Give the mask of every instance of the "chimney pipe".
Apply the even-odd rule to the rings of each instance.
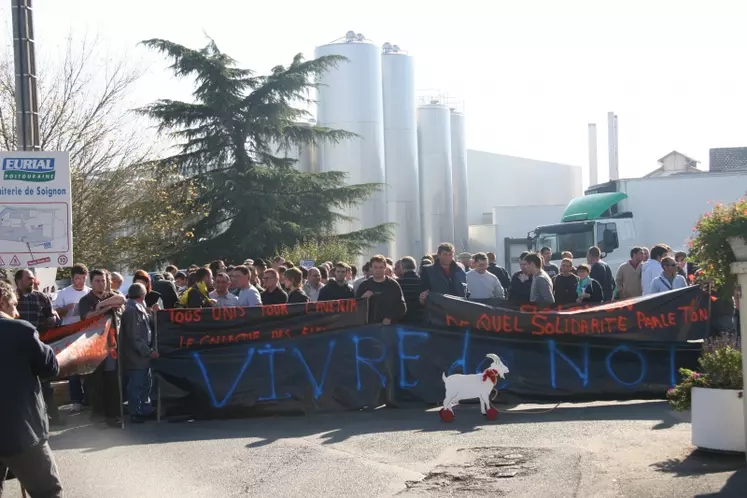
[[[597,143],[597,132],[595,123],[590,123],[588,126],[589,141],[588,145],[589,151],[589,187],[595,186],[598,182],[598,166]]]
[[[608,130],[609,164],[609,177],[610,181],[619,179],[618,134],[618,116],[613,112],[608,112]]]

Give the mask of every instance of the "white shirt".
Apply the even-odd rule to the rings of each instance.
[[[643,266],[641,274],[641,280],[643,295],[647,295],[652,293],[651,287],[653,280],[662,274],[663,268],[660,262],[650,258]]]
[[[86,286],[81,290],[76,290],[72,285],[63,289],[58,292],[54,302],[54,308],[59,309],[64,308],[71,304],[75,304],[74,309],[68,312],[63,318],[62,325],[68,325],[80,321],[80,314],[78,306],[78,301],[92,290]]]
[[[475,270],[470,270],[466,275],[467,284],[470,294],[470,299],[475,299],[504,298],[504,290],[497,277],[488,271],[482,274]]]
[[[231,293],[229,292],[223,296],[219,296],[216,291],[209,292],[209,297],[216,300],[217,304],[217,307],[232,307],[239,306],[239,298]]]
[[[233,306],[247,307],[256,306],[261,306],[261,298],[260,294],[254,286],[250,285],[248,287],[240,290],[238,298],[238,303]]]
[[[671,290],[684,288],[687,287],[687,283],[685,279],[682,275],[676,274],[672,282],[669,281],[662,271],[662,274],[653,280],[651,284],[651,294],[666,292]]]

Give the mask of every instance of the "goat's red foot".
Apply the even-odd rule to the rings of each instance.
[[[498,417],[498,409],[492,407],[488,409],[486,414],[487,418],[489,421],[493,421],[497,419]]]
[[[448,409],[444,409],[442,408],[439,413],[440,418],[444,422],[451,422],[454,420],[455,416],[454,412],[452,410]]]

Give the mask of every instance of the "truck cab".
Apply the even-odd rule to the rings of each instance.
[[[614,270],[629,258],[630,249],[636,245],[637,238],[632,213],[619,211],[619,203],[628,197],[623,192],[606,192],[587,195],[573,199],[565,209],[560,223],[539,226],[529,233],[530,249],[539,252],[544,246],[552,249],[552,261],[559,265],[562,251],[570,251],[573,255],[574,265],[586,262],[586,255],[589,248],[595,245],[599,247],[605,260]]]

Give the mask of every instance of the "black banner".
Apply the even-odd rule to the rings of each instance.
[[[571,305],[548,307],[538,307],[533,304],[517,306],[502,300],[472,302],[450,296],[434,295],[429,297],[427,311],[430,324],[504,334],[529,334],[537,336],[556,336],[567,335],[590,336],[604,336],[609,338],[642,341],[683,341],[706,338],[708,334],[708,296],[697,287],[689,287],[681,290],[595,306],[583,305]]]
[[[432,320],[442,317],[443,325],[365,325],[366,303],[362,300],[242,309],[169,310],[158,313],[158,339],[161,356],[155,363],[168,413],[183,412],[205,417],[232,416],[261,412],[356,409],[412,401],[441,404],[445,392],[441,373],[476,373],[487,367],[486,353],[497,353],[512,372],[498,386],[499,390],[534,399],[591,399],[660,396],[677,381],[677,368],[695,366],[700,347],[686,341],[706,336],[707,298],[697,289],[687,289],[590,309],[525,311],[487,306],[451,297],[430,295],[427,309]],[[549,333],[549,325],[535,326],[538,315],[548,324],[551,319],[587,321],[587,334],[571,323],[567,333]],[[609,326],[592,327],[593,320],[608,319]],[[334,305],[346,311],[333,312]],[[622,327],[621,316],[629,322]]]

